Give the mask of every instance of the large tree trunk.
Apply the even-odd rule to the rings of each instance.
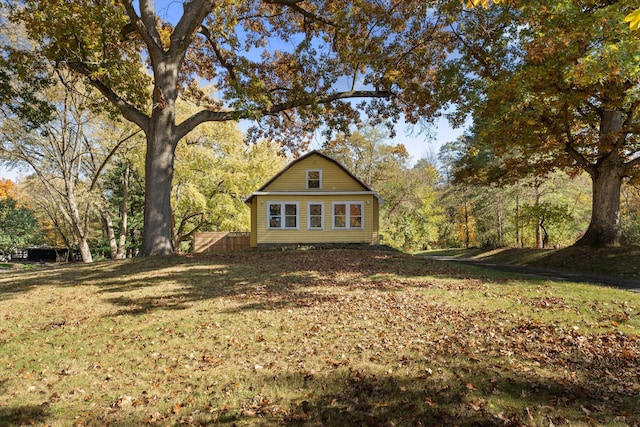
[[[578,246],[602,247],[607,246],[620,246],[622,238],[622,231],[620,221],[620,192],[625,170],[621,159],[612,156],[597,164],[591,174],[592,180],[592,214],[589,226],[582,238],[575,244]]]
[[[172,236],[171,203],[171,188],[174,170],[174,144],[166,139],[160,133],[153,131],[147,138],[147,149],[145,169],[145,194],[144,231],[142,249],[142,256],[168,255],[173,253]]]
[[[601,247],[608,246],[620,246],[622,238],[622,231],[620,221],[620,195],[622,183],[626,170],[626,166],[620,155],[615,143],[619,132],[622,128],[622,113],[617,110],[606,110],[602,118],[600,133],[600,148],[611,147],[609,153],[601,157],[588,171],[592,179],[592,213],[590,225],[582,238],[575,245],[582,246]]]
[[[177,145],[177,140],[175,122],[175,106],[178,71],[178,66],[168,61],[158,65],[155,70],[156,81],[153,98],[154,102],[150,128],[146,134],[147,140],[147,147],[145,163],[145,195],[144,232],[142,248],[142,256],[169,255],[175,252],[172,243],[172,225],[171,192],[174,169],[175,149]]]

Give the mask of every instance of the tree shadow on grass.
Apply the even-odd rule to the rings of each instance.
[[[368,250],[312,250],[308,251],[281,251],[250,252],[216,255],[197,255],[145,258],[90,264],[75,264],[0,275],[0,300],[13,298],[32,290],[53,287],[96,286],[104,295],[114,295],[107,299],[122,310],[118,314],[139,314],[158,309],[176,310],[188,308],[191,302],[209,299],[266,294],[275,295],[283,306],[287,294],[292,294],[292,304],[304,304],[303,298],[292,291],[318,286],[343,288],[369,286],[379,289],[384,288],[389,278],[422,276],[471,278],[482,277],[482,272],[470,273],[457,268],[395,252]],[[135,291],[145,291],[162,285],[173,285],[170,292],[139,296]]]
[[[509,366],[497,367],[488,363],[458,365],[448,360],[466,358],[464,340],[451,340],[454,346],[439,354],[439,365],[452,374],[425,373],[428,366],[417,366],[414,377],[367,371],[368,362],[327,368],[318,373],[279,371],[269,374],[264,369],[247,375],[260,376],[265,390],[286,388],[286,398],[256,394],[241,407],[221,410],[212,411],[210,407],[185,407],[176,413],[159,414],[157,425],[189,424],[192,416],[195,424],[250,425],[299,424],[335,426],[352,425],[495,425],[558,425],[614,422],[617,415],[630,424],[640,424],[640,415],[634,404],[640,397],[640,390],[617,391],[615,380],[605,381],[612,360],[600,360],[599,364],[580,359],[585,343],[582,336],[565,336],[567,331],[534,323],[526,327],[505,328],[501,345],[520,346],[507,349],[518,354],[510,358],[518,361],[550,352],[544,347],[548,340],[576,338],[572,341],[562,341],[562,350],[553,354],[563,363],[557,366],[540,358],[542,367],[525,373]],[[40,286],[45,278],[58,287],[96,286],[99,295],[119,309],[114,315],[136,315],[158,310],[184,310],[200,300],[233,298],[235,304],[228,312],[269,310],[329,303],[347,291],[356,290],[366,299],[368,289],[394,292],[410,286],[430,286],[449,290],[483,288],[483,273],[460,269],[401,254],[390,254],[373,251],[308,251],[299,253],[258,252],[218,256],[169,257],[57,270],[24,280],[20,285],[0,280],[0,292],[7,290],[6,299]],[[44,422],[50,417],[45,407],[26,406],[0,410],[0,417],[19,424],[31,420]],[[149,423],[148,416],[121,412],[112,412],[106,420],[97,415],[86,424],[134,425]],[[618,364],[625,363],[624,369],[636,378],[639,360],[632,347],[620,347]],[[575,377],[564,378],[541,376],[554,368],[575,372]],[[471,328],[473,319],[466,320],[456,332],[461,336]],[[491,402],[496,398],[521,403],[503,403],[497,411]],[[336,292],[318,293],[316,287],[334,288]],[[440,318],[435,312],[432,322],[447,322],[447,317]],[[614,337],[604,337],[603,345],[612,346]],[[437,312],[447,307],[425,305]],[[506,340],[509,334],[519,334],[513,342]],[[215,380],[217,371],[212,367],[210,375]],[[505,356],[500,362],[512,364]],[[426,330],[437,334],[437,328]],[[169,283],[169,291],[161,291]],[[570,350],[575,354],[563,355]]]
[[[190,303],[209,299],[232,298],[245,299],[247,303],[233,310],[264,310],[289,307],[293,308],[310,306],[327,297],[314,293],[311,288],[337,289],[341,291],[362,290],[396,291],[405,286],[435,286],[447,289],[477,287],[490,278],[492,281],[509,280],[493,273],[489,274],[484,270],[447,265],[437,261],[427,260],[400,253],[360,250],[346,250],[328,251],[257,252],[212,256],[192,256],[180,258],[179,264],[185,266],[176,283],[178,288],[169,295],[138,297],[119,296],[109,299],[113,304],[122,308],[117,314],[139,314],[158,309],[176,310],[189,307]],[[173,274],[167,268],[156,270],[160,277],[152,278],[146,277],[143,281],[130,280],[124,283],[101,287],[103,293],[121,293],[169,282],[179,274]],[[419,284],[409,280],[425,277]]]
[[[438,374],[412,377],[341,367],[319,373],[295,372],[274,376],[266,373],[261,375],[262,390],[286,390],[286,397],[271,396],[257,391],[245,398],[239,407],[218,406],[214,411],[211,407],[184,406],[178,415],[175,411],[156,415],[154,423],[141,414],[137,421],[128,414],[112,414],[108,420],[101,416],[86,420],[88,425],[99,424],[108,421],[110,425],[125,425],[138,422],[153,425],[251,425],[260,426],[283,425],[319,425],[327,427],[358,426],[517,426],[540,425],[603,425],[613,423],[636,425],[640,420],[640,411],[628,412],[625,408],[634,408],[633,401],[637,396],[628,396],[626,404],[618,407],[620,395],[604,389],[587,389],[580,384],[529,375],[517,375],[505,369],[482,375],[471,372],[469,366],[460,366],[460,371],[445,378]]]
[[[0,427],[8,427],[24,425],[33,425],[43,423],[50,417],[50,413],[48,407],[40,405],[22,405],[8,406],[0,406]],[[0,392],[6,393],[6,384],[7,380],[0,380]]]

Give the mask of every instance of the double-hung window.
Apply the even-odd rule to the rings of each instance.
[[[332,224],[334,229],[364,229],[364,202],[332,202]]]
[[[299,225],[298,214],[299,210],[298,203],[274,202],[268,202],[268,213],[267,229],[298,229]]]
[[[306,173],[307,189],[322,189],[322,170],[307,170]]]
[[[310,230],[322,230],[324,227],[324,204],[316,202],[308,202],[307,207],[308,215],[308,219],[307,228]]]

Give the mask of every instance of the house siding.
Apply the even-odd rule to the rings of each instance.
[[[251,220],[250,229],[250,247],[257,247],[258,230],[257,226],[258,220],[258,201],[256,197],[252,201],[250,208],[251,209],[250,222]]]
[[[358,243],[377,244],[378,230],[373,228],[377,222],[377,198],[372,195],[346,195],[317,196],[311,195],[307,196],[263,195],[254,198],[255,208],[257,212],[256,225],[257,230],[254,234],[252,226],[252,245],[273,244],[299,244],[322,243]],[[362,202],[364,209],[363,221],[364,229],[333,229],[331,208],[333,202]],[[299,209],[298,229],[294,230],[280,229],[267,229],[267,205],[273,202],[292,203],[298,203]],[[323,203],[324,207],[323,230],[307,230],[308,202]]]
[[[363,187],[346,173],[341,167],[334,163],[317,155],[313,155],[301,162],[294,165],[282,175],[262,190],[266,192],[271,191],[315,191],[319,192],[336,191],[362,191]],[[306,170],[322,170],[322,177],[321,188],[317,189],[307,189]]]
[[[377,194],[338,163],[318,152],[312,152],[293,162],[256,191],[247,201],[251,208],[251,246],[291,245],[300,244],[333,244],[354,243],[377,244],[379,239],[379,206],[380,200]],[[336,202],[353,203],[361,203],[363,208],[362,222],[363,229],[333,229],[333,207]],[[286,204],[295,204],[298,213],[297,227],[293,229],[268,227],[269,215],[269,205],[281,204],[281,211]],[[308,229],[309,203],[323,203],[322,229]],[[308,188],[307,171],[319,171],[321,179],[319,188]]]

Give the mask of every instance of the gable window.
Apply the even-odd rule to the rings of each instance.
[[[322,187],[321,183],[322,179],[322,171],[320,170],[308,170],[306,171],[307,179],[307,189],[321,189]]]
[[[334,202],[332,205],[332,224],[334,229],[364,229],[364,202]]]
[[[308,219],[307,228],[310,230],[322,230],[324,227],[324,203],[308,202]]]
[[[267,226],[268,229],[298,229],[298,203],[269,202],[267,207],[268,211]]]

